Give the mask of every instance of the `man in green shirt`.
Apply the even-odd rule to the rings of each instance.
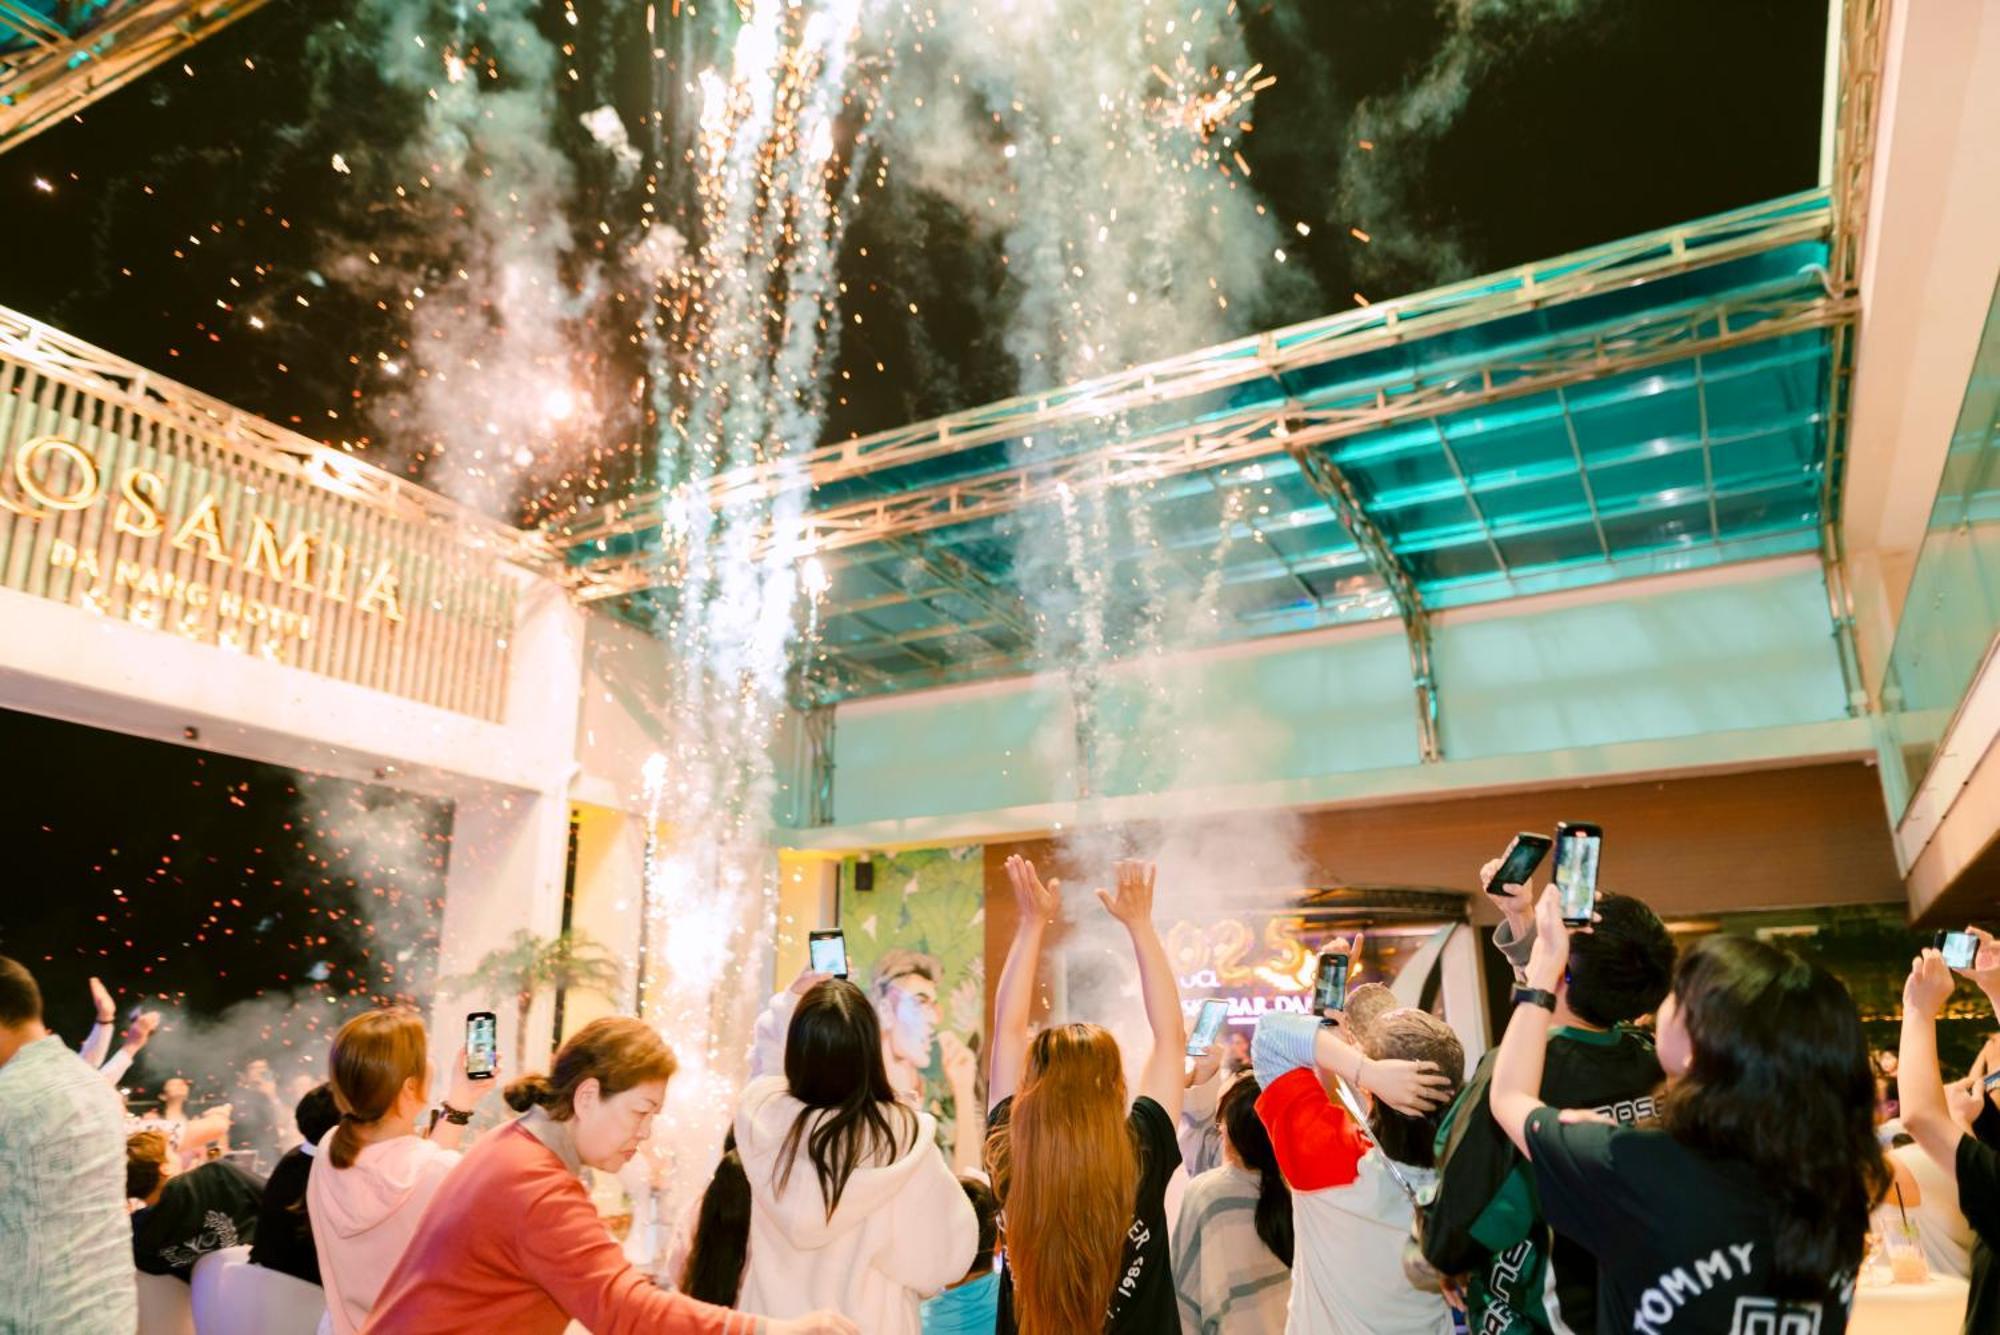
[[[1489,1115],[1487,1097],[1494,1052],[1487,1053],[1440,1126],[1437,1144],[1439,1179],[1422,1221],[1424,1255],[1441,1273],[1462,1277],[1461,1290],[1473,1335],[1535,1335],[1542,1332],[1592,1332],[1595,1328],[1596,1263],[1576,1241],[1553,1234],[1543,1218],[1528,1165]],[[1654,1096],[1663,1076],[1650,1039],[1629,1025],[1656,1009],[1669,990],[1676,954],[1670,934],[1648,906],[1630,897],[1601,893],[1594,930],[1574,934],[1568,975],[1557,993],[1556,1022],[1548,1048],[1540,1097],[1554,1107],[1591,1109],[1611,1120],[1630,1125],[1654,1120]],[[1532,900],[1524,887],[1507,886],[1492,892],[1504,918],[1493,939],[1518,972],[1533,945]],[[1483,870],[1483,883],[1497,871],[1497,861]]]

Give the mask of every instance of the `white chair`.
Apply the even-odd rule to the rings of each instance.
[[[249,1246],[237,1246],[203,1256],[193,1271],[192,1290],[193,1328],[196,1335],[315,1335],[326,1306],[322,1288],[282,1273],[249,1263]]]
[[[158,1275],[141,1272],[136,1275],[139,1320],[138,1335],[196,1335],[189,1284],[171,1275]]]

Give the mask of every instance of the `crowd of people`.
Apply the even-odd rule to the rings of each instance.
[[[1531,1332],[1843,1332],[1871,1251],[1920,1253],[1929,1270],[1969,1280],[1965,1332],[2000,1331],[2000,1109],[1985,1079],[1995,1053],[1949,1083],[1940,1070],[1935,1023],[1962,977],[2000,1007],[2000,942],[1980,930],[1971,964],[1955,971],[1928,948],[1911,963],[1894,1061],[1872,1057],[1854,1001],[1838,978],[1777,942],[1718,932],[1682,949],[1644,902],[1601,893],[1588,920],[1566,921],[1558,895],[1480,880],[1503,917],[1492,938],[1517,982],[1500,1043],[1469,1069],[1460,1033],[1379,983],[1356,981],[1337,1010],[1263,1013],[1243,1041],[1189,1052],[1180,988],[1153,918],[1154,868],[1125,861],[1096,900],[1130,942],[1147,1034],[1132,1053],[1102,1023],[1035,1021],[1044,936],[1059,919],[1090,911],[1018,856],[1005,864],[1018,919],[996,990],[983,1101],[972,1052],[961,1043],[935,1049],[953,1094],[950,1137],[922,1101],[936,1009],[936,965],[906,951],[884,956],[868,986],[809,971],[771,1000],[747,1041],[752,1061],[719,1162],[653,1266],[636,1266],[599,1216],[583,1170],[616,1175],[646,1143],[678,1066],[667,1037],[633,1017],[595,1019],[561,1043],[546,1074],[479,1080],[461,1059],[434,1090],[425,1023],[409,1009],[372,1010],[341,1025],[327,1052],[326,1077],[282,1107],[268,1065],[247,1066],[228,1106],[190,1115],[186,1081],[167,1080],[158,1109],[128,1114],[116,1086],[159,1020],[135,1015],[116,1049],[111,995],[92,980],[99,1022],[76,1051],[45,1029],[37,983],[23,965],[0,958],[0,1330],[131,1333],[136,1272],[187,1279],[206,1254],[249,1243],[249,1262],[318,1287],[334,1335],[507,1331],[753,1335],[1257,1335],[1527,1335]],[[476,1111],[496,1087],[513,1115],[463,1145]],[[1359,939],[1322,947],[1358,962]]]

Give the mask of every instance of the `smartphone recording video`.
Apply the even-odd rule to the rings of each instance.
[[[494,1012],[470,1012],[466,1018],[466,1072],[471,1079],[492,1079],[495,1073],[497,1052],[497,1018]]]
[[[1602,830],[1594,824],[1565,822],[1556,827],[1554,840],[1555,854],[1554,884],[1558,892],[1564,922],[1572,926],[1585,925],[1592,921],[1602,840]]]
[[[1207,999],[1202,1002],[1199,1014],[1186,1049],[1189,1056],[1198,1058],[1204,1055],[1209,1047],[1215,1043],[1227,1014],[1227,1002],[1220,999]]]
[[[849,971],[843,931],[837,929],[812,931],[809,936],[809,958],[811,971],[847,979]]]
[[[1978,951],[1978,939],[1970,931],[1941,931],[1936,934],[1935,945],[1942,955],[1947,966],[1954,969],[1968,969],[1974,966]]]
[[[1313,1007],[1315,1014],[1323,1015],[1326,1010],[1345,1010],[1349,963],[1349,957],[1344,954],[1327,953],[1320,955],[1315,979]]]
[[[1514,839],[1503,856],[1502,864],[1485,887],[1489,893],[1497,893],[1503,886],[1525,886],[1551,848],[1552,841],[1546,836],[1522,831]]]

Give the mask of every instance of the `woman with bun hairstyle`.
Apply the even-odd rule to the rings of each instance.
[[[399,1259],[438,1186],[461,1158],[456,1148],[482,1088],[465,1074],[462,1053],[443,1107],[444,1119],[421,1133],[417,1123],[428,1107],[428,1040],[424,1024],[413,1011],[397,1008],[362,1013],[341,1026],[332,1043],[329,1084],[341,1120],[322,1139],[307,1182],[307,1204],[333,1335],[353,1335],[362,1328],[389,1273]]]
[[[624,1167],[647,1139],[677,1063],[654,1029],[633,1017],[607,1017],[590,1023],[562,1044],[549,1075],[528,1075],[506,1088],[506,1102],[523,1116],[484,1136],[439,1190],[384,1290],[366,1330],[373,1335],[560,1335],[572,1319],[601,1335],[858,1335],[858,1327],[838,1316],[816,1313],[785,1322],[741,1314],[658,1288],[627,1260],[599,1217],[579,1176],[584,1165],[611,1174]]]

